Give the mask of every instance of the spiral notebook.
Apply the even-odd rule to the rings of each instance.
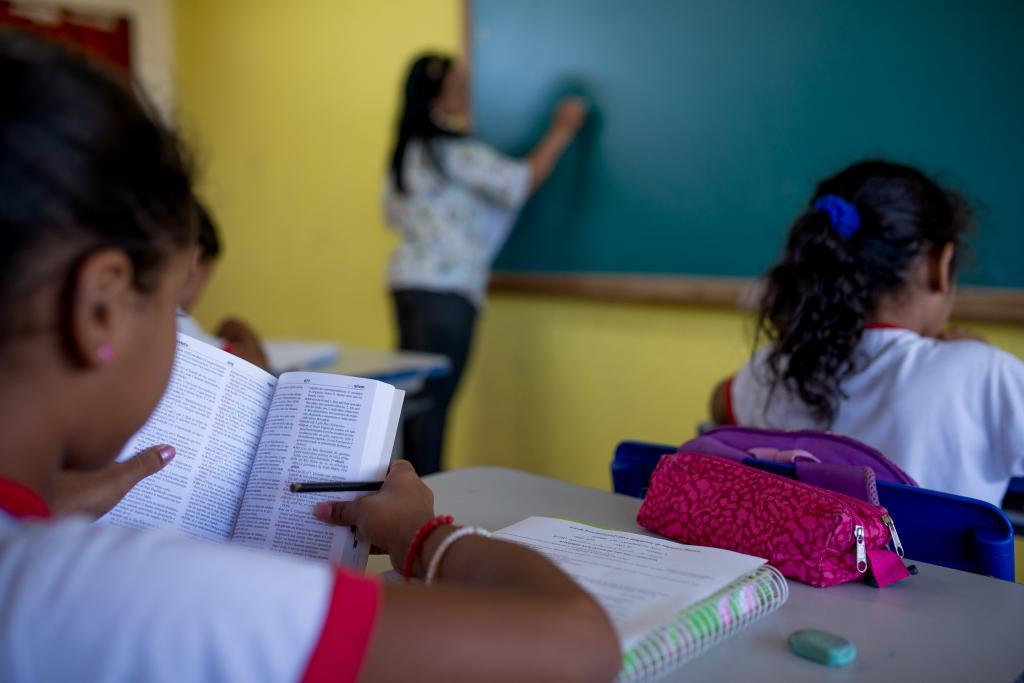
[[[630,683],[653,680],[698,655],[781,606],[788,598],[788,587],[782,575],[759,558],[720,549],[685,545],[661,538],[604,529],[573,521],[533,516],[498,532],[496,536],[534,548],[548,557],[595,597],[606,610],[619,636],[624,655],[618,683]]]

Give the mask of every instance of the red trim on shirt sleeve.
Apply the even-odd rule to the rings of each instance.
[[[318,641],[313,650],[301,681],[305,683],[340,683],[356,681],[369,644],[380,600],[380,583],[375,579],[364,577],[344,568],[337,568],[327,613]]]
[[[898,329],[896,330],[906,329],[904,326],[891,323],[879,322],[871,322],[864,325],[864,330],[881,329]]]
[[[739,425],[734,412],[732,393],[733,380],[735,376],[730,376],[726,381],[724,388],[725,411],[726,419],[725,425]]]
[[[17,518],[36,517],[47,518],[51,516],[51,511],[46,501],[32,489],[16,481],[0,478],[0,509]]]

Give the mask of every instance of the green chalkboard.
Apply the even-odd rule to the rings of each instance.
[[[593,117],[545,187],[530,201],[495,267],[509,271],[570,273],[587,272],[757,276],[776,259],[793,216],[801,211],[817,180],[860,158],[880,156],[915,164],[970,195],[984,210],[962,278],[968,284],[1021,288],[1024,282],[1024,0],[472,0],[470,17],[474,108],[479,136],[507,153],[522,154],[538,139],[560,94],[581,93],[592,101]]]

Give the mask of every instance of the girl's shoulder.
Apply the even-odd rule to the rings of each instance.
[[[873,365],[896,365],[928,378],[929,382],[947,382],[949,386],[961,386],[965,384],[986,384],[1008,380],[1020,383],[1024,382],[1024,362],[1012,354],[987,342],[966,339],[949,341],[920,336],[911,332],[884,334],[884,330],[867,335],[863,346]]]
[[[960,364],[965,369],[977,369],[1009,363],[1024,366],[1015,356],[987,342],[972,339],[944,340],[914,335],[902,348],[906,354],[917,355],[927,362],[938,363],[952,367]]]

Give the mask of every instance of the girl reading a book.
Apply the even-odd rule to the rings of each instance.
[[[471,135],[468,75],[464,65],[445,55],[429,54],[416,59],[408,72],[385,191],[386,220],[401,238],[390,259],[388,285],[394,299],[401,349],[446,355],[452,364],[448,375],[427,380],[421,396],[429,399],[429,407],[404,423],[404,453],[422,476],[440,470],[447,411],[468,360],[477,313],[484,304],[491,266],[529,195],[544,183],[586,119],[586,108],[579,98],[567,98],[558,105],[547,133],[523,159],[506,157]]]
[[[152,411],[166,386],[175,350],[175,306],[188,275],[195,236],[193,197],[187,165],[176,140],[125,85],[99,68],[42,39],[0,32],[0,240],[0,479],[0,680],[194,681],[381,680],[610,680],[620,664],[617,641],[607,618],[594,601],[548,561],[525,548],[464,531],[434,517],[432,495],[406,462],[394,464],[379,494],[318,511],[324,519],[352,526],[416,577],[430,571],[433,585],[389,584],[321,563],[190,540],[174,533],[93,525],[86,516],[51,517],[63,471],[88,472],[106,466]],[[172,445],[153,453],[174,469]]]
[[[964,200],[912,167],[881,161],[860,162],[823,181],[793,226],[781,261],[769,271],[759,316],[761,332],[768,341],[735,376],[718,387],[711,405],[717,422],[784,429],[827,429],[856,438],[874,447],[905,469],[922,486],[980,499],[999,505],[1011,477],[1024,475],[1024,362],[957,328],[948,328],[955,288],[956,265],[971,217]]]

